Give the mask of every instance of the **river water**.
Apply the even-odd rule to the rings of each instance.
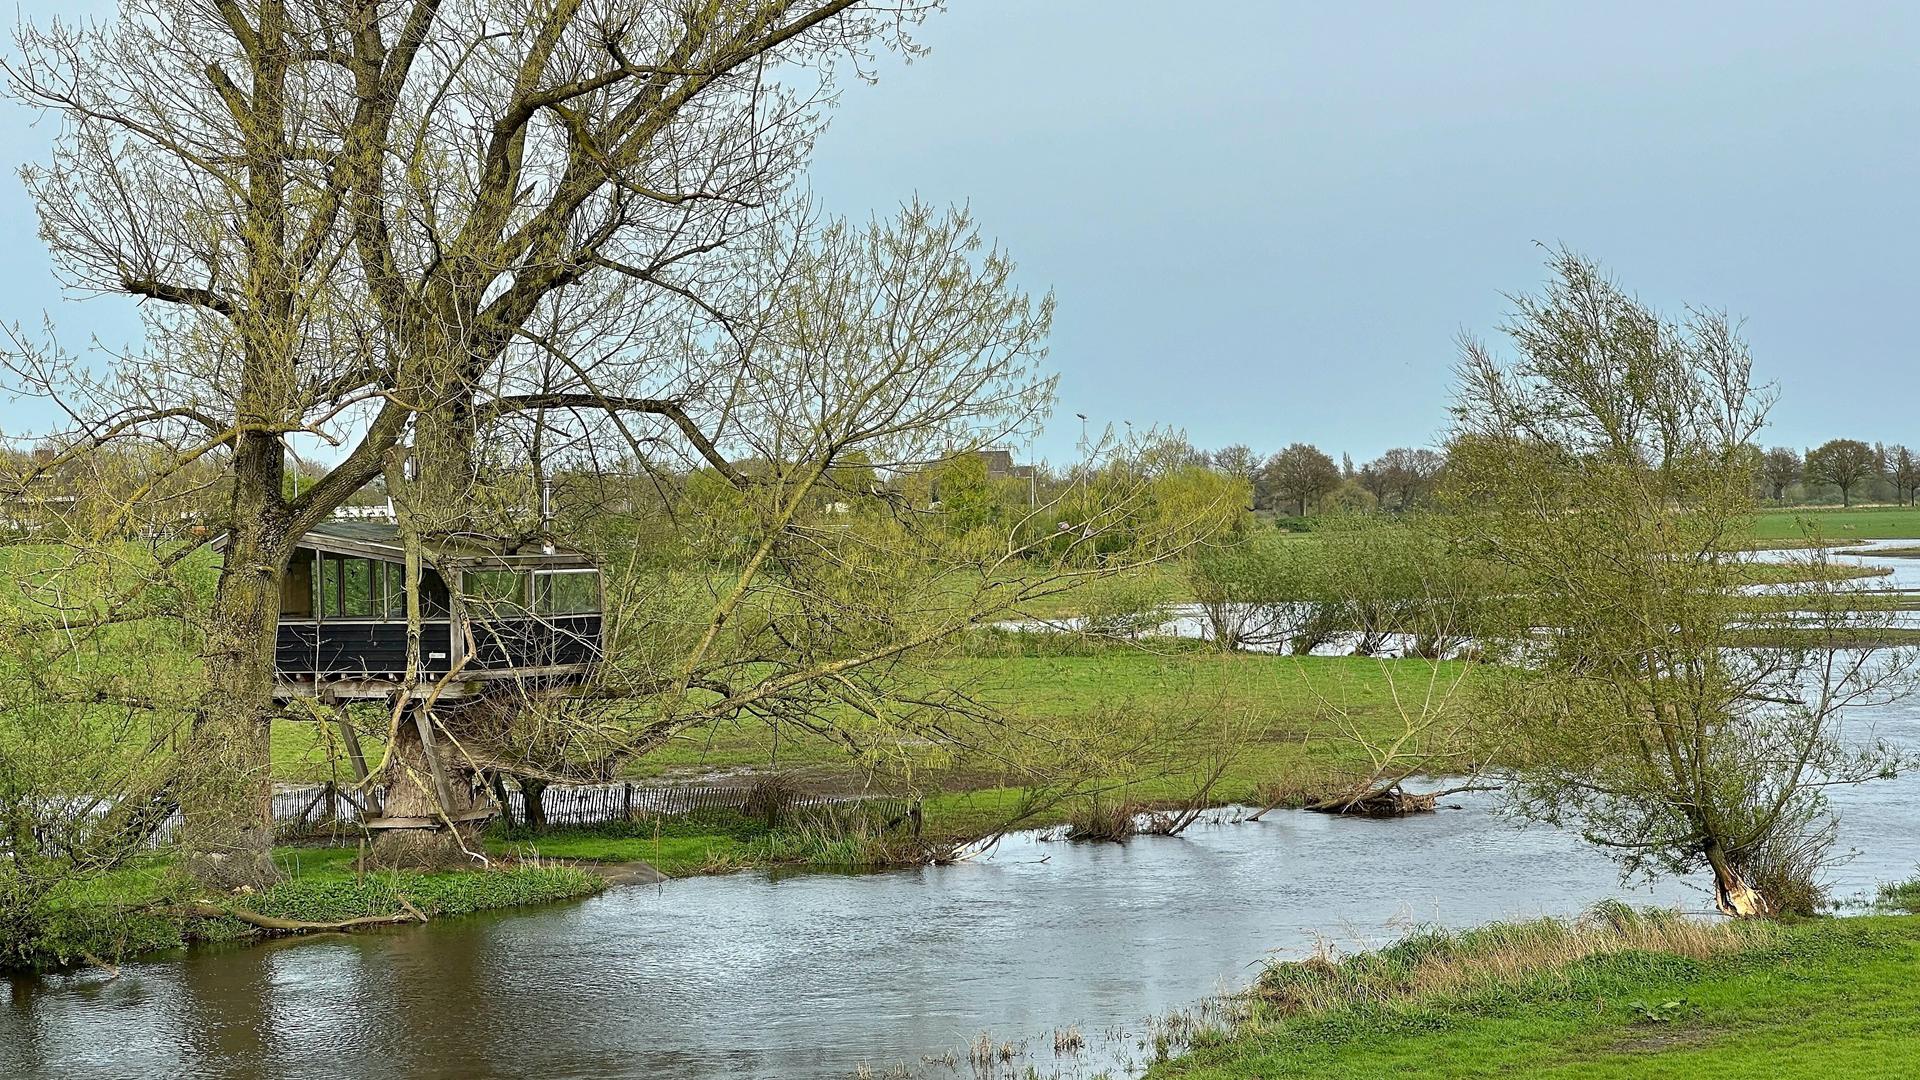
[[[371,934],[187,951],[125,966],[118,979],[96,971],[14,980],[0,1024],[0,1077],[552,1077],[810,1080],[871,1076],[974,1077],[967,1044],[983,1034],[1015,1055],[991,1075],[1128,1075],[1150,1056],[1151,1019],[1247,982],[1263,955],[1302,956],[1323,938],[1344,951],[1381,943],[1425,922],[1464,927],[1504,917],[1576,913],[1605,896],[1698,910],[1707,904],[1697,880],[1625,887],[1607,862],[1564,831],[1512,825],[1479,794],[1456,799],[1462,808],[1390,822],[1277,811],[1259,822],[1201,824],[1185,836],[1089,846],[1018,835],[971,863],[862,875],[741,873],[612,890],[584,901]],[[1837,894],[1864,895],[1878,882],[1910,877],[1920,856],[1920,783],[1908,777],[1842,792],[1843,843],[1863,853],[1834,874]],[[1880,711],[1876,733],[1920,746],[1920,709],[1911,702]],[[1056,1057],[1053,1032],[1073,1027],[1088,1043],[1086,1050]]]

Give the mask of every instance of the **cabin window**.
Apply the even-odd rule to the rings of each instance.
[[[384,562],[375,564],[378,570],[383,571],[385,607],[385,617],[392,621],[403,621],[407,618],[406,569],[403,563]],[[448,593],[444,582],[436,570],[423,567],[421,573],[421,614],[423,618],[445,617],[448,613]]]
[[[313,617],[315,589],[313,573],[314,562],[310,552],[298,551],[294,556],[282,581],[281,596],[281,613],[283,617],[304,619]]]
[[[282,589],[282,615],[297,618],[312,618],[315,612],[328,619],[367,618],[403,622],[407,616],[406,575],[403,563],[329,553],[302,552],[292,561]],[[427,619],[445,619],[450,611],[449,593],[444,579],[434,568],[421,568],[421,615]]]
[[[481,614],[516,614],[524,612],[526,605],[526,575],[520,572],[503,570],[468,570],[462,576],[463,597],[467,604],[478,609]]]
[[[347,558],[342,561],[340,614],[345,617],[368,618],[384,615],[382,611],[376,610],[381,588],[377,565],[371,559]]]
[[[340,596],[341,571],[343,559],[337,555],[322,552],[321,559],[320,592],[321,613],[325,617],[337,617],[341,615]]]
[[[597,613],[600,607],[598,572],[591,569],[535,572],[533,576],[534,610],[542,615],[563,615]]]
[[[321,555],[320,606],[324,618],[387,618],[385,587],[385,563],[372,559],[342,555],[329,552]]]

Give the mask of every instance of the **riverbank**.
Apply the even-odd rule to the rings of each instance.
[[[51,969],[77,965],[110,966],[143,954],[201,943],[258,940],[293,934],[402,924],[581,897],[607,887],[608,877],[580,867],[529,859],[506,861],[480,870],[446,872],[360,871],[353,865],[359,853],[356,847],[277,847],[274,860],[288,876],[262,893],[206,897],[175,873],[170,855],[157,855],[49,899],[45,919],[0,934],[0,969]]]
[[[1002,829],[1061,825],[1085,808],[1087,800],[1033,787],[1017,768],[984,755],[951,754],[921,761],[909,777],[922,811],[917,836],[908,823],[855,831],[721,813],[555,829],[541,835],[491,828],[483,838],[496,870],[427,875],[357,874],[357,846],[282,846],[275,855],[289,880],[260,896],[210,898],[191,894],[169,874],[169,860],[157,855],[55,899],[44,928],[0,935],[0,966],[48,966],[120,959],[189,942],[271,936],[275,931],[235,919],[193,915],[187,905],[223,904],[250,914],[318,923],[408,918],[402,897],[430,918],[583,895],[604,887],[606,868],[643,861],[671,878],[773,867],[864,868],[928,861]],[[1005,636],[1000,655],[957,658],[942,671],[948,684],[1021,715],[1068,717],[1092,730],[1125,716],[1157,724],[1155,744],[1111,757],[1112,773],[1090,778],[1106,797],[1139,807],[1286,801],[1362,774],[1368,753],[1342,726],[1378,739],[1401,725],[1393,689],[1466,674],[1461,665],[1351,658],[1222,655],[1189,644],[1075,646]],[[871,762],[850,759],[844,745],[785,726],[726,724],[695,731],[642,761],[632,777],[650,783],[696,783],[721,775],[742,782],[773,774],[804,789],[856,795],[878,779]],[[275,724],[276,771],[286,777],[336,776],[345,770],[317,724]],[[1210,772],[1222,747],[1232,751],[1218,777]]]
[[[1015,717],[1034,716],[1113,733],[1125,724],[1153,725],[1151,745],[1124,745],[1109,753],[1104,774],[1082,776],[1076,788],[1037,784],[1014,764],[987,754],[956,753],[916,762],[908,778],[922,810],[916,845],[899,828],[852,839],[803,828],[756,831],[749,822],[702,830],[697,819],[656,827],[652,822],[566,829],[518,838],[510,850],[550,858],[599,861],[645,860],[672,876],[772,865],[847,866],[912,861],[1012,828],[1042,828],[1067,824],[1099,802],[1108,810],[1122,804],[1143,810],[1190,805],[1299,806],[1366,776],[1372,760],[1363,739],[1379,744],[1407,734],[1403,704],[1461,683],[1460,694],[1470,694],[1476,675],[1470,665],[1398,659],[1223,654],[1184,642],[1162,652],[1157,646],[1116,644],[1086,648],[1083,655],[1046,655],[1046,644],[1007,634],[1009,650],[1027,647],[1042,655],[977,656],[953,660],[944,668],[951,685]],[[851,795],[900,781],[863,760],[850,760],[843,744],[801,731],[754,724],[723,724],[695,731],[639,762],[633,776],[651,783],[701,783],[720,776],[735,784],[776,774],[801,790]]]
[[[1288,1076],[1451,1080],[1480,1076],[1630,1080],[1686,1076],[1779,1080],[1906,1075],[1920,1048],[1920,1032],[1910,1019],[1920,1011],[1920,917],[1887,915],[1818,919],[1790,925],[1701,924],[1670,917],[1636,916],[1614,906],[1579,927],[1553,922],[1496,925],[1456,934],[1422,933],[1375,953],[1270,966],[1248,993],[1232,1000],[1227,1024],[1191,1032],[1190,1051],[1149,1071],[1152,1080],[1279,1080]]]

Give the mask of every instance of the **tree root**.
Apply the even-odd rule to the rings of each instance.
[[[284,933],[298,933],[342,931],[370,926],[429,921],[417,907],[403,899],[398,900],[406,911],[389,915],[360,917],[332,922],[313,922],[268,916],[238,908],[232,908],[205,902],[186,903],[177,909],[181,914],[204,918],[230,917],[259,928]]]

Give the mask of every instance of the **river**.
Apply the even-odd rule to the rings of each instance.
[[[1576,913],[1605,896],[1699,910],[1707,901],[1696,880],[1624,886],[1604,859],[1564,831],[1509,823],[1476,794],[1453,800],[1462,808],[1391,822],[1278,811],[1259,822],[1201,824],[1183,838],[1139,838],[1128,844],[1071,844],[1023,834],[971,863],[862,875],[741,873],[614,890],[583,901],[362,935],[190,950],[127,965],[117,979],[97,970],[11,981],[9,1009],[0,1014],[0,1075],[11,1077],[629,1077],[656,1080],[843,1080],[856,1076],[974,1077],[967,1045],[982,1034],[1015,1053],[994,1075],[1126,1075],[1149,1057],[1151,1019],[1247,982],[1263,955],[1302,956],[1322,937],[1344,951],[1380,943],[1424,922],[1463,927],[1499,918]],[[1908,777],[1841,792],[1843,843],[1863,853],[1832,876],[1838,895],[1865,895],[1879,882],[1910,877],[1920,856],[1920,783]],[[1908,701],[1871,718],[1878,734],[1920,746],[1920,706]],[[1056,1057],[1052,1033],[1073,1027],[1087,1042],[1086,1050]]]

